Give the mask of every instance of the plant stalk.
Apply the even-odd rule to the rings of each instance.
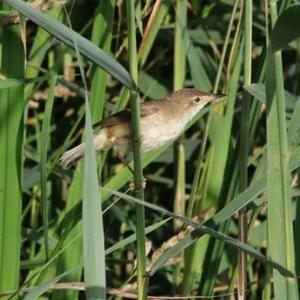
[[[135,186],[134,191],[135,197],[143,201],[144,201],[143,180],[143,170],[141,157],[140,140],[140,101],[139,94],[135,91],[131,90],[130,103],[131,101],[131,124],[134,165],[134,184]],[[136,223],[137,245],[137,261],[138,299],[146,299],[147,297],[146,263],[145,244],[145,215],[144,206],[140,204],[136,204]],[[127,15],[128,39],[129,59],[130,73],[134,82],[137,86],[138,80],[138,65],[136,41],[136,33],[135,18],[134,1],[128,0],[126,1]]]

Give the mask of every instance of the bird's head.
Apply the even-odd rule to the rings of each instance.
[[[177,104],[176,105],[182,106],[182,108],[186,110],[198,112],[207,104],[211,102],[215,102],[218,98],[226,96],[222,94],[218,95],[217,95],[201,91],[194,89],[183,89],[174,92],[170,94],[167,98],[168,101],[176,102]]]

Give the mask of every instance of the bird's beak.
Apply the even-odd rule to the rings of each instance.
[[[213,95],[217,98],[222,98],[227,96],[227,94],[215,94]]]
[[[222,93],[218,94],[214,94],[215,98],[215,102],[217,103],[225,101],[223,100],[225,99],[221,99],[219,98],[223,98],[227,96],[227,94],[223,94]]]

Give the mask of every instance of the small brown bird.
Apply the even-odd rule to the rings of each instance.
[[[188,122],[208,103],[214,101],[219,97],[225,95],[216,95],[192,89],[183,89],[172,93],[163,99],[146,101],[141,104],[141,117],[140,121],[141,139],[141,147],[142,151],[147,152],[159,148],[176,139],[183,131]],[[131,133],[130,122],[131,114],[129,109],[116,113],[92,126],[100,129],[95,135],[93,140],[95,151],[107,150],[113,148],[118,154],[121,159],[126,155],[131,152]],[[65,152],[60,159],[61,163],[64,167],[70,167],[83,157],[84,154],[85,144],[83,143]]]

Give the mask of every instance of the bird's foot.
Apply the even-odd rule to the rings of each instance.
[[[142,184],[140,185],[136,185],[134,181],[134,180],[129,183],[129,188],[135,191],[144,190],[145,190],[147,181],[147,178],[143,177]]]

